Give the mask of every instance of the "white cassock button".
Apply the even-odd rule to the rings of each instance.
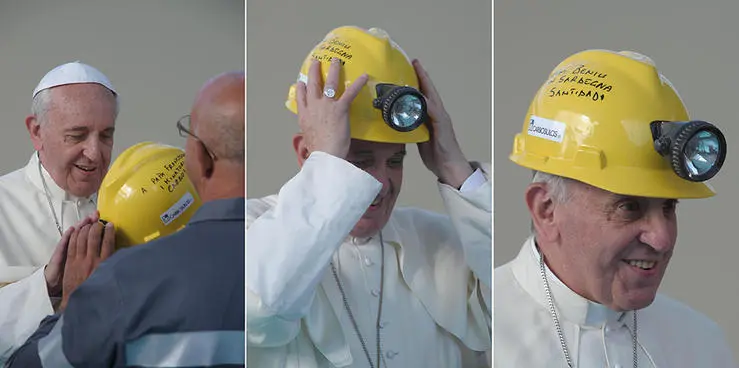
[[[368,266],[372,266],[374,264],[370,258],[366,257],[365,256],[364,261],[365,265]]]
[[[371,292],[372,295],[376,297],[380,296],[379,295],[379,290],[375,289],[374,288]]]

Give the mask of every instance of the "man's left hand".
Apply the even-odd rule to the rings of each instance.
[[[421,93],[426,97],[429,120],[426,125],[430,131],[431,140],[418,144],[419,153],[426,167],[435,174],[440,181],[458,189],[474,171],[464,155],[456,139],[451,120],[442,103],[441,98],[427,73],[418,60],[413,60],[413,65],[419,80]]]
[[[99,265],[113,253],[115,240],[115,231],[111,222],[104,225],[98,222],[95,222],[91,224],[87,224],[76,230],[71,235],[68,247],[62,285],[63,290],[60,310],[64,310],[73,291],[87,279]]]

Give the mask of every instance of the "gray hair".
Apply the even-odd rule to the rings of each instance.
[[[50,107],[52,101],[51,96],[51,89],[45,89],[36,94],[32,101],[31,110],[31,114],[35,116],[39,124],[43,124],[46,120],[46,115]],[[111,92],[110,93],[114,96],[115,104],[114,119],[116,119],[118,115],[119,111],[119,99],[117,95]]]
[[[534,171],[533,176],[532,183],[541,183],[545,184],[550,195],[554,203],[564,203],[568,201],[571,193],[568,190],[568,185],[573,180],[564,177],[539,171]],[[532,218],[531,225],[531,231],[535,233],[536,231],[533,220]]]
[[[541,183],[546,184],[549,194],[556,203],[563,203],[569,200],[569,196],[568,185],[571,179],[560,176],[542,172],[540,171],[534,171],[532,183]]]

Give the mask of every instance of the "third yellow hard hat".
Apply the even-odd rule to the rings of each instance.
[[[429,140],[429,132],[425,124],[427,117],[425,99],[419,90],[419,82],[413,66],[404,51],[382,30],[375,28],[367,30],[352,26],[343,26],[330,31],[319,44],[315,46],[304,60],[299,73],[299,80],[306,82],[309,68],[313,59],[321,61],[321,69],[324,80],[327,76],[332,58],[340,59],[342,66],[338,88],[335,92],[335,98],[340,97],[347,87],[365,72],[369,77],[368,82],[357,95],[350,108],[350,133],[352,138],[376,142],[399,143],[417,143]],[[290,111],[297,114],[296,95],[296,87],[294,83],[289,90],[286,106]]]
[[[101,220],[114,223],[116,231],[116,247],[119,248],[142,244],[163,236],[169,235],[183,228],[201,205],[200,199],[186,173],[184,162],[184,151],[179,148],[155,142],[143,142],[134,145],[125,150],[117,157],[103,180],[98,195],[98,208]]]
[[[634,52],[616,52],[608,50],[586,50],[570,56],[564,60],[552,71],[531,102],[521,132],[516,135],[510,159],[523,167],[577,180],[617,194],[661,198],[700,198],[713,196],[716,192],[705,182],[720,170],[726,155],[726,141],[720,130],[712,123],[691,120],[686,108],[677,91],[665,76],[660,73],[650,58]]]

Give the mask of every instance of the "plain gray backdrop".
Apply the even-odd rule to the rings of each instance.
[[[233,70],[243,70],[245,57],[244,0],[131,0],[125,1],[103,0],[40,0],[8,1],[3,0],[0,5],[0,109],[2,113],[0,143],[0,175],[24,166],[34,151],[24,121],[30,112],[32,91],[45,73],[60,64],[77,60],[90,64],[108,76],[120,95],[121,102],[113,153],[114,157],[126,148],[141,141],[152,140],[183,147],[185,139],[179,137],[175,124],[179,117],[188,113],[197,91],[206,80],[222,72]]]
[[[272,1],[249,1],[247,15],[247,157],[247,195],[251,198],[273,194],[299,170],[292,144],[292,136],[298,132],[297,118],[284,105],[290,85],[296,81],[301,64],[310,51],[331,30],[339,26],[353,25],[365,28],[377,27],[385,30],[411,58],[418,58],[429,73],[452,118],[457,137],[468,159],[491,162],[491,0],[466,1],[464,6],[443,0],[402,0],[355,1],[325,0],[304,1],[272,0]],[[411,205],[438,211],[443,209],[433,175],[425,168],[414,145],[408,145],[403,184],[397,205]]]
[[[650,57],[678,90],[687,105],[691,118],[712,121],[722,129],[728,141],[728,155],[723,170],[710,182],[718,192],[717,196],[703,200],[682,200],[678,208],[678,242],[661,291],[688,304],[712,318],[725,330],[735,355],[739,356],[739,295],[737,285],[739,269],[736,264],[739,248],[735,240],[739,199],[736,192],[739,161],[734,153],[739,147],[737,96],[739,51],[737,46],[739,2],[670,0],[646,1],[629,0],[613,1],[564,0],[560,1],[535,0],[531,1],[496,1],[495,6],[494,46],[495,50],[495,149],[494,153],[495,175],[495,266],[511,261],[529,233],[530,222],[522,194],[531,177],[531,171],[517,166],[508,159],[515,134],[521,130],[527,108],[536,91],[559,62],[571,54],[585,49],[596,48],[637,51]]]

